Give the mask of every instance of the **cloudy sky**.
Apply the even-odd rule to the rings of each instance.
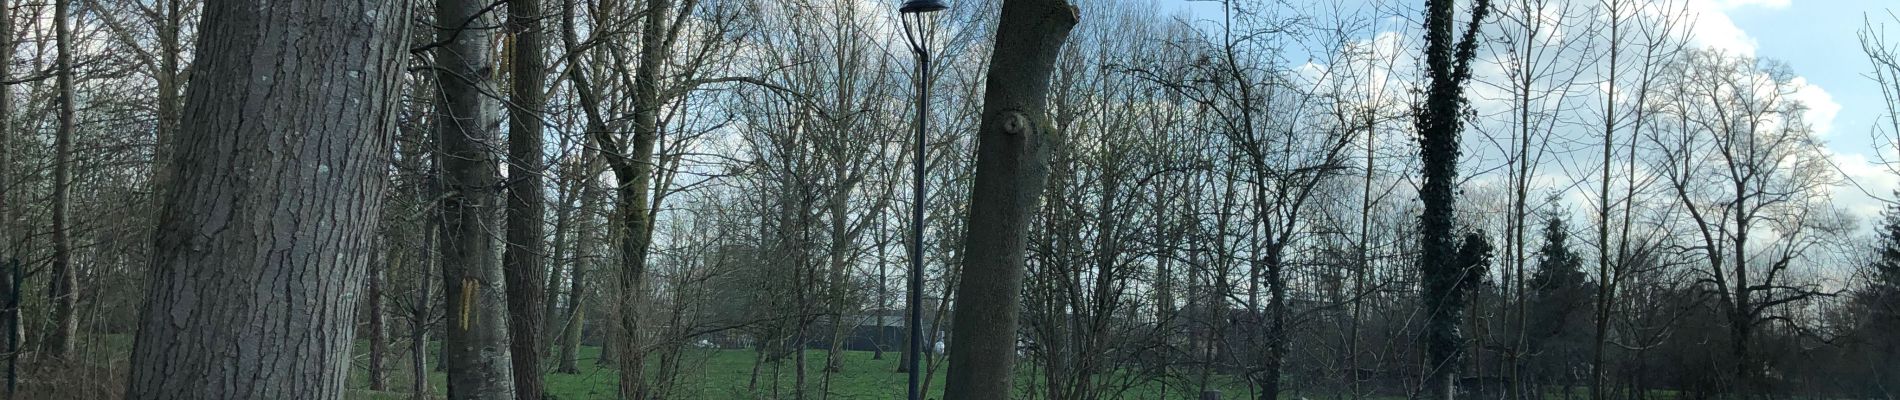
[[[1876,145],[1870,133],[1886,109],[1879,89],[1867,75],[1872,67],[1860,47],[1859,34],[1869,21],[1900,39],[1900,25],[1889,12],[1890,7],[1900,14],[1900,2],[1889,0],[1711,0],[1698,24],[1697,32],[1705,44],[1752,52],[1759,57],[1776,59],[1788,64],[1794,72],[1826,94],[1825,98],[1807,97],[1803,99],[1816,111],[1810,115],[1838,164],[1861,188],[1884,197],[1900,186],[1894,175],[1872,164],[1876,148],[1891,152],[1892,147]],[[1840,205],[1868,218],[1875,216],[1882,203],[1860,193],[1860,187],[1837,190],[1836,197]]]
[[[1694,16],[1691,45],[1718,48],[1727,52],[1778,60],[1788,65],[1804,87],[1796,96],[1811,109],[1806,117],[1826,145],[1835,164],[1852,183],[1837,187],[1833,194],[1837,205],[1861,217],[1865,226],[1875,219],[1885,203],[1869,193],[1885,199],[1900,186],[1900,177],[1874,163],[1877,148],[1892,157],[1893,145],[1878,146],[1870,133],[1886,109],[1878,86],[1867,75],[1872,68],[1861,48],[1859,34],[1871,22],[1876,30],[1884,29],[1896,41],[1900,41],[1900,0],[1682,0]],[[1191,19],[1205,21],[1220,16],[1219,4],[1211,1],[1161,0],[1163,8],[1172,8]],[[1416,10],[1424,0],[1418,0],[1408,6]],[[1572,0],[1584,4],[1596,4],[1594,0]]]

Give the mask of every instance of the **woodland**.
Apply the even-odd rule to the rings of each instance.
[[[1872,9],[1858,26],[1795,26],[1858,32],[1860,82],[1882,93],[1878,122],[1823,131],[1808,81],[1785,62],[1706,44],[1698,0],[0,0],[0,337],[5,399],[1136,399],[1749,399],[1896,398],[1900,386],[1900,194],[1879,191],[1866,176],[1900,177],[1900,157],[1844,163],[1826,144],[1849,136],[1900,156],[1899,17]]]

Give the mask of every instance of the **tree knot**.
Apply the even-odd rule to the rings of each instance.
[[[1021,135],[1029,133],[1034,129],[1034,124],[1027,114],[1018,109],[1011,109],[1003,112],[1002,131],[1011,135]]]

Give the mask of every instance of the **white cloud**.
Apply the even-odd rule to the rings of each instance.
[[[1772,9],[1783,9],[1789,7],[1793,1],[1790,0],[1712,0],[1716,6],[1722,9],[1732,9],[1746,7],[1762,7]]]
[[[1826,90],[1817,85],[1811,83],[1804,77],[1795,77],[1791,83],[1797,88],[1793,94],[1793,98],[1805,105],[1808,109],[1804,116],[1805,121],[1809,123],[1817,136],[1825,137],[1834,129],[1834,121],[1842,107]]]
[[[1826,152],[1830,160],[1850,182],[1834,187],[1832,195],[1835,205],[1860,219],[1863,225],[1867,225],[1867,221],[1876,221],[1887,204],[1879,198],[1891,196],[1896,189],[1900,189],[1900,177],[1861,153],[1843,153],[1830,150]]]
[[[1755,3],[1772,3],[1778,0],[1686,0],[1685,5],[1694,20],[1690,40],[1697,46],[1717,49],[1744,56],[1753,56],[1758,45],[1757,41],[1736,25],[1725,11],[1738,7]],[[1655,8],[1652,12],[1660,12],[1669,8]]]

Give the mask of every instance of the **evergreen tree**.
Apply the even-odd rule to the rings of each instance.
[[[1569,235],[1565,221],[1559,216],[1547,216],[1544,232],[1544,243],[1537,253],[1537,268],[1530,278],[1533,321],[1530,325],[1535,330],[1530,336],[1532,343],[1555,336],[1578,320],[1579,315],[1575,315],[1588,301],[1589,288],[1595,286],[1585,281],[1586,275],[1582,270],[1582,258],[1568,248]]]
[[[1588,349],[1588,311],[1596,285],[1587,281],[1581,256],[1568,248],[1569,232],[1564,219],[1557,215],[1547,215],[1543,234],[1544,242],[1538,251],[1536,269],[1530,277],[1529,312],[1525,335],[1528,353],[1533,354],[1531,370],[1534,375],[1547,377],[1570,376],[1564,369],[1585,362]]]
[[[1873,383],[1867,395],[1890,395],[1895,387],[1900,387],[1900,339],[1891,333],[1900,330],[1900,205],[1890,205],[1884,212],[1877,233],[1876,254],[1866,268],[1866,285],[1853,294],[1851,308],[1862,351],[1848,351],[1849,357],[1860,357],[1868,362],[1867,370],[1872,375],[1865,377]]]
[[[1882,223],[1877,228],[1879,237],[1877,253],[1874,260],[1868,267],[1868,284],[1857,296],[1857,301],[1863,304],[1869,321],[1878,320],[1895,321],[1900,319],[1900,204],[1891,205],[1883,213]]]

